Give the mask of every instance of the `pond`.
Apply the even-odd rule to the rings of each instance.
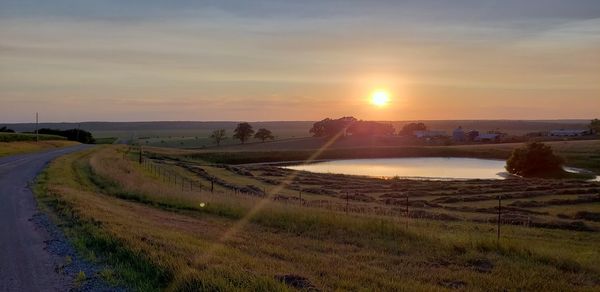
[[[463,179],[503,179],[511,175],[504,168],[506,164],[504,160],[499,160],[472,158],[444,157],[415,157],[413,158],[390,158],[368,159],[353,159],[324,161],[307,164],[283,166],[285,168],[320,173],[326,173],[380,177],[396,177],[416,179],[442,180]],[[582,169],[569,167],[565,167],[565,171],[577,173],[588,173],[590,172]],[[600,176],[597,177],[591,181],[600,181]]]
[[[295,165],[285,166],[285,168],[320,173],[329,173],[353,175],[359,175],[379,177],[393,177],[446,180],[451,179],[504,179],[508,174],[504,168],[506,161],[500,160],[469,158],[418,157],[416,158],[398,158],[364,159],[333,160],[300,165]]]

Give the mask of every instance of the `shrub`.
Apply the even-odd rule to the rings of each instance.
[[[554,154],[552,148],[545,144],[538,142],[534,142],[526,145],[527,146],[515,149],[507,161],[506,168],[509,173],[526,177],[541,177],[554,176],[563,172],[562,165],[564,161],[562,158]]]

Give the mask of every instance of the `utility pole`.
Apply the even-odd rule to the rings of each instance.
[[[36,138],[36,142],[39,142],[38,125],[39,121],[38,115],[38,112],[36,112],[36,125],[35,130]]]
[[[76,134],[76,141],[79,141],[79,137],[80,127],[81,124],[79,122]]]

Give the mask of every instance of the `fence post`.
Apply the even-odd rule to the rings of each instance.
[[[142,157],[143,147],[144,146],[140,145],[139,160],[139,164],[142,164]]]
[[[348,214],[349,208],[349,192],[346,192],[346,214]]]
[[[215,180],[211,179],[211,193],[215,192],[214,191],[214,181]]]
[[[409,213],[409,202],[408,193],[406,193],[406,227],[408,230],[408,221],[410,220],[408,220],[410,216]]]
[[[502,196],[500,195],[498,195],[498,211],[497,228],[497,244],[499,245],[500,234],[501,218],[501,204]]]

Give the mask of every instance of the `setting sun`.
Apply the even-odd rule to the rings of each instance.
[[[390,101],[389,94],[385,91],[381,90],[377,90],[372,93],[371,98],[371,103],[379,107],[381,107],[386,106],[389,102]]]

